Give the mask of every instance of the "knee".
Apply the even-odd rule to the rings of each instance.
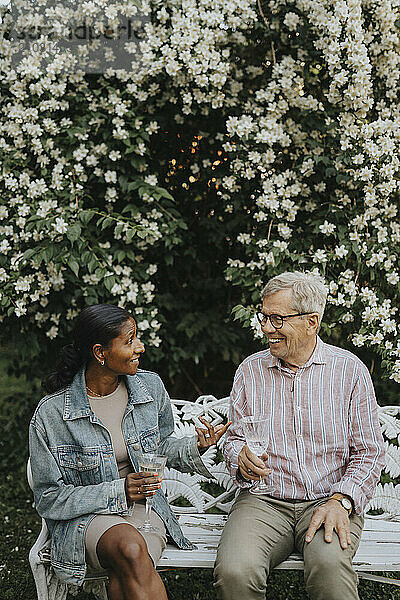
[[[267,564],[259,564],[252,556],[252,560],[247,556],[235,556],[234,559],[226,557],[225,559],[217,558],[214,571],[215,582],[215,586],[222,589],[234,591],[234,595],[230,594],[228,596],[234,598],[246,597],[246,591],[255,591],[259,593],[265,592],[267,575]]]
[[[352,562],[350,553],[340,548],[339,544],[326,543],[319,548],[319,551],[305,558],[305,566],[304,573],[306,582],[308,586],[323,585],[325,590],[335,590],[343,577],[349,580],[353,586],[356,576],[352,568]],[[330,592],[324,597],[330,598]]]
[[[347,552],[344,551],[340,548],[339,543],[325,543],[319,547],[317,552],[308,557],[308,569],[326,575],[328,577],[332,576],[335,577],[335,574],[340,567],[348,563],[350,559]]]
[[[127,569],[131,573],[139,572],[143,573],[145,569],[152,568],[152,562],[148,553],[146,544],[143,539],[138,538],[133,540],[124,540],[122,539],[118,542],[113,559],[114,564],[120,568]]]

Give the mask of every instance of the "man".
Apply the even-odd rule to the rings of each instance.
[[[296,549],[303,554],[306,589],[313,600],[358,600],[357,577],[351,564],[358,546],[363,524],[363,510],[372,495],[384,463],[384,447],[377,414],[377,407],[371,378],[365,365],[349,351],[325,343],[317,336],[327,297],[323,279],[316,275],[297,272],[286,272],[271,279],[262,291],[262,312],[258,314],[262,331],[269,341],[269,349],[247,357],[237,370],[231,394],[231,425],[224,446],[224,454],[228,467],[241,489],[232,508],[222,535],[215,566],[215,585],[224,600],[264,600],[268,573]],[[240,424],[242,418],[250,414],[266,418],[269,428],[268,453],[259,458],[246,446]],[[249,488],[263,476],[273,488],[268,495],[250,494]]]

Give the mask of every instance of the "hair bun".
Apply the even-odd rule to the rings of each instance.
[[[55,371],[51,372],[43,381],[43,387],[47,392],[52,393],[70,383],[81,366],[83,362],[81,353],[74,344],[68,344],[62,348],[59,361],[57,363]]]

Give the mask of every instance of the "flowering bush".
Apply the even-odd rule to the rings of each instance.
[[[265,77],[249,90],[241,113],[227,117],[227,129],[231,139],[224,146],[230,157],[231,173],[220,181],[230,210],[242,210],[244,188],[248,198],[246,202],[250,221],[236,239],[244,250],[229,261],[228,278],[237,285],[259,289],[268,277],[287,269],[319,270],[326,278],[329,289],[325,333],[342,343],[348,338],[354,346],[367,348],[383,356],[383,365],[391,378],[400,383],[400,340],[398,319],[400,226],[398,217],[399,179],[399,53],[398,2],[380,2],[299,0],[291,3],[274,1],[265,3],[262,13],[265,26],[264,39],[269,49],[261,60],[266,61]],[[248,323],[252,313],[241,310],[238,315]]]
[[[132,59],[129,69],[108,68],[101,76],[85,75],[70,52],[60,55],[40,71],[40,54],[30,51],[15,69],[12,62],[12,45],[5,37],[1,42],[1,122],[0,279],[2,284],[3,332],[7,336],[29,335],[28,351],[36,354],[47,338],[63,338],[68,322],[84,304],[105,300],[117,302],[136,312],[144,341],[156,347],[155,359],[168,355],[175,372],[183,359],[219,356],[237,362],[241,336],[221,318],[221,305],[241,302],[247,307],[235,313],[249,326],[262,283],[285,269],[316,269],[326,277],[329,296],[324,336],[380,354],[387,374],[400,383],[400,342],[398,321],[400,224],[398,218],[400,122],[398,84],[400,74],[398,0],[295,0],[291,2],[276,0],[155,0],[142,3],[141,10],[150,16],[140,46],[125,46]],[[78,3],[77,13],[102,15],[114,28],[119,15],[128,13],[133,3],[94,1]],[[63,16],[51,13],[52,23],[61,27]],[[206,290],[200,311],[196,300]]]

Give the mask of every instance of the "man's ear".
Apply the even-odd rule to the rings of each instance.
[[[311,333],[314,333],[318,331],[319,323],[319,314],[317,313],[311,313],[313,314],[307,316],[308,326],[309,329]]]

